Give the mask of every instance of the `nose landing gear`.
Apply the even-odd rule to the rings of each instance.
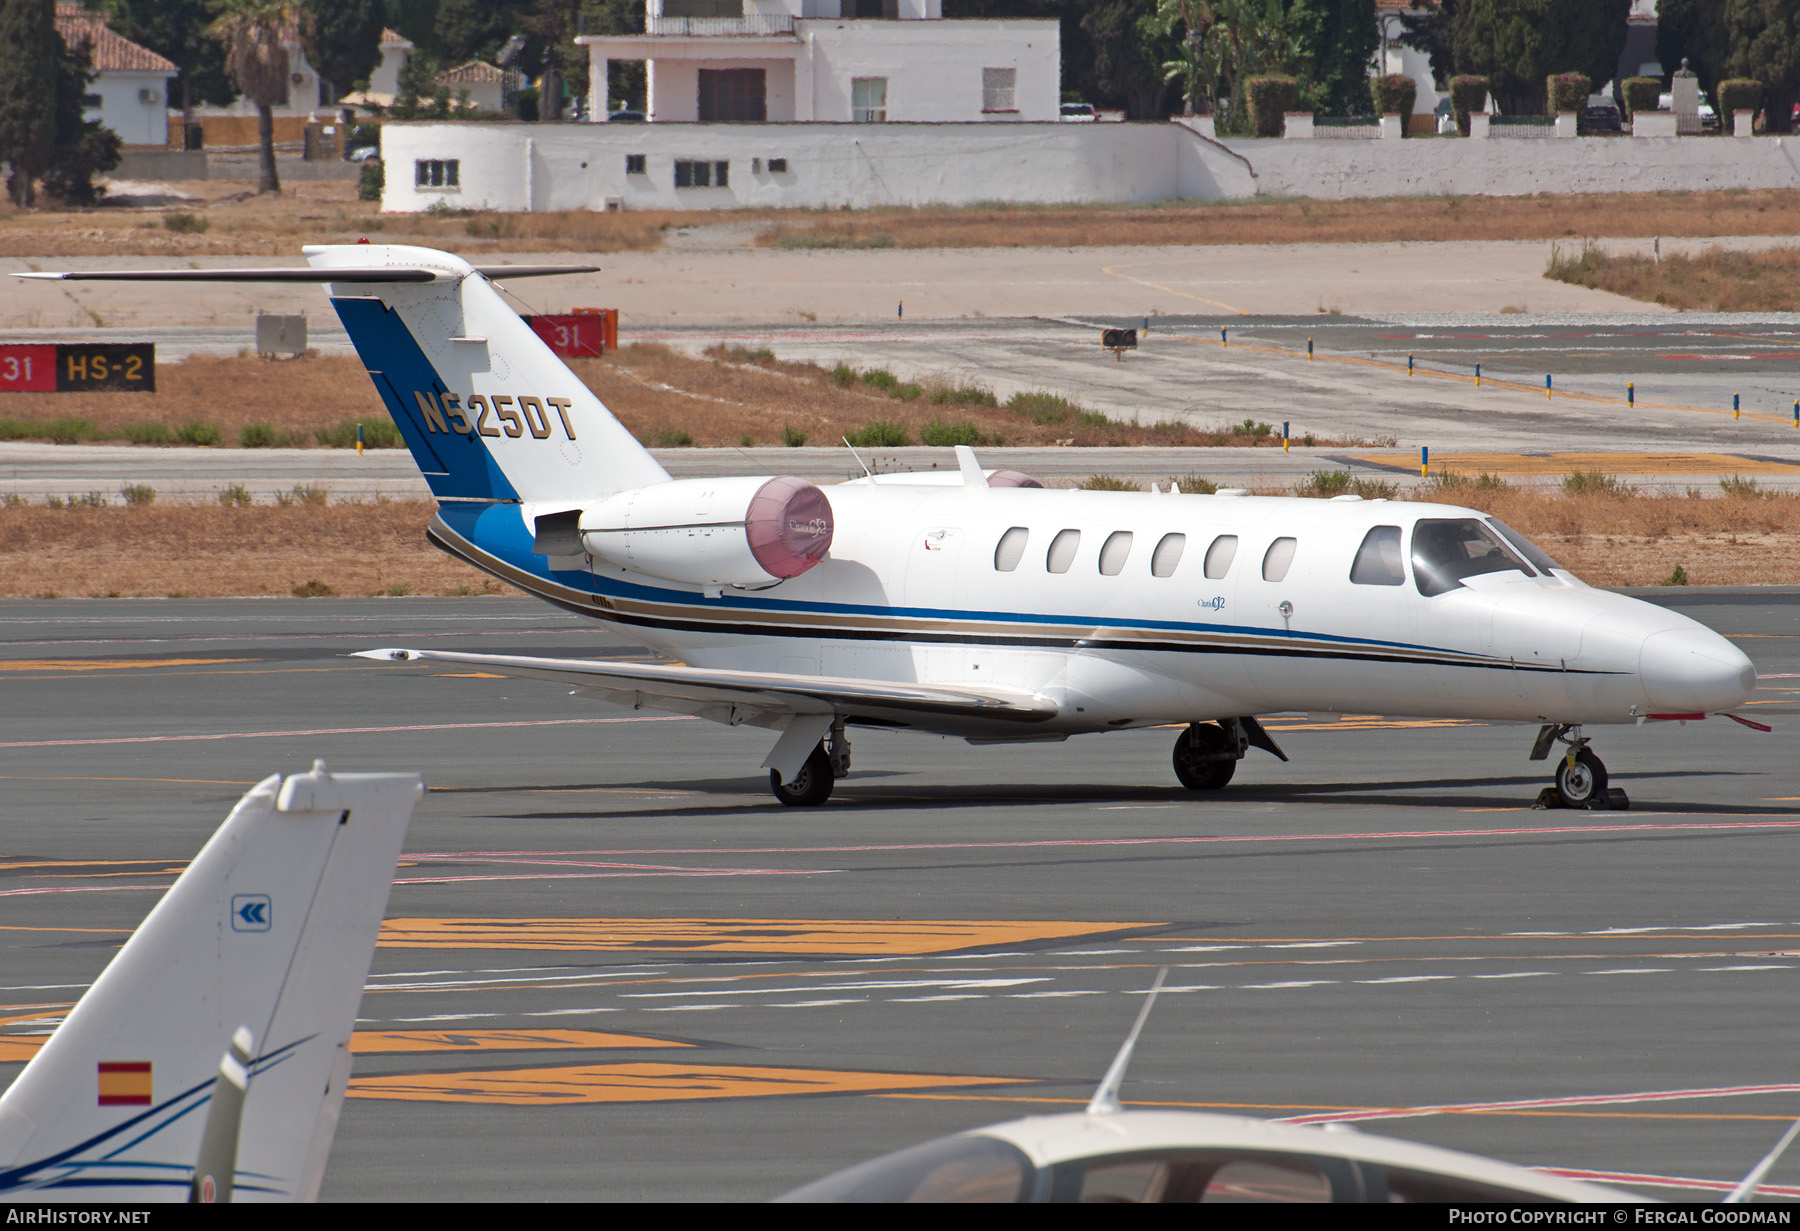
[[[1545,760],[1553,744],[1560,741],[1568,746],[1568,751],[1558,760],[1553,786],[1541,790],[1534,808],[1576,808],[1596,810],[1627,810],[1630,805],[1626,792],[1617,788],[1609,788],[1607,772],[1603,762],[1589,747],[1589,738],[1582,736],[1579,724],[1546,724],[1541,728],[1531,753],[1531,760]]]

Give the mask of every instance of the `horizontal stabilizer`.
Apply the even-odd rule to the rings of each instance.
[[[0,1100],[0,1201],[186,1201],[192,1190],[241,1202],[308,1200],[316,1198],[347,1080],[349,1042],[407,824],[423,786],[417,774],[327,774],[321,762],[308,774],[269,777],[249,791]]]
[[[950,686],[866,679],[711,669],[684,666],[394,649],[357,652],[356,657],[395,662],[432,661],[478,666],[498,674],[551,681],[608,694],[655,709],[713,717],[707,710],[723,705],[743,711],[728,720],[773,726],[795,714],[831,714],[902,721],[921,715],[1041,722],[1055,716],[1059,707],[1052,698],[1023,690],[994,687]]]
[[[191,282],[338,283],[419,283],[455,279],[463,275],[451,270],[400,266],[341,266],[337,267],[282,267],[219,269],[172,269],[108,270],[15,273],[15,277],[40,280]],[[515,266],[475,266],[473,271],[491,279],[530,277],[600,272],[599,265],[519,265]]]

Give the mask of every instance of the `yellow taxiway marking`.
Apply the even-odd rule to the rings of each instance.
[[[423,1031],[355,1031],[348,1050],[357,1055],[382,1054],[505,1052],[536,1050],[559,1050],[689,1048],[692,1044],[645,1036],[577,1030],[519,1030]],[[48,1039],[49,1035],[0,1037],[0,1063],[29,1061]],[[24,1020],[41,1021],[66,1016],[66,1006],[0,1020],[0,1024]]]
[[[1576,471],[1603,471],[1608,473],[1638,475],[1700,474],[1787,474],[1800,470],[1800,463],[1788,463],[1716,453],[1571,452],[1536,455],[1505,453],[1472,453],[1435,455],[1432,459],[1433,470],[1466,475],[1485,473],[1501,476],[1561,476]],[[1402,464],[1402,460],[1390,455],[1353,456],[1352,460],[1375,465],[1392,466]]]
[[[128,865],[150,865],[144,872],[127,874],[159,874],[166,871],[178,872],[186,868],[186,861],[162,859],[134,859],[130,860],[81,860],[0,862],[0,871],[42,868],[79,868],[122,867]]]
[[[432,673],[434,678],[466,678],[499,679],[510,678],[500,674],[480,672],[471,672],[467,673]]]
[[[76,672],[242,663],[260,661],[254,658],[175,658],[171,659],[142,659],[10,660],[0,661],[0,673],[39,671],[72,671]]]
[[[33,781],[117,782],[222,785],[247,787],[256,785],[253,781],[180,778],[111,777],[101,776],[47,776],[25,775],[0,775],[0,780]]]
[[[377,945],[393,948],[723,952],[792,953],[848,955],[911,955],[1015,944],[1166,925],[1128,922],[1039,921],[884,921],[737,919],[497,919],[413,918],[384,921]]]
[[[580,1030],[550,1029],[487,1030],[423,1030],[355,1031],[348,1049],[355,1055],[442,1052],[651,1048],[687,1048],[693,1044],[645,1036]]]
[[[542,1106],[601,1103],[658,1102],[793,1095],[890,1092],[902,1090],[1020,1083],[1016,1078],[861,1072],[751,1066],[624,1063],[550,1068],[353,1078],[347,1092],[351,1097],[440,1102]]]
[[[1241,316],[1249,314],[1245,311],[1220,301],[1148,281],[1119,271],[1119,267],[1101,267],[1101,273],[1177,296],[1212,305]]]

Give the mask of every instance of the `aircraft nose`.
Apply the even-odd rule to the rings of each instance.
[[[1644,641],[1640,659],[1640,672],[1653,713],[1706,713],[1733,709],[1748,700],[1756,688],[1756,669],[1747,657],[1723,637],[1705,628],[1658,631]]]

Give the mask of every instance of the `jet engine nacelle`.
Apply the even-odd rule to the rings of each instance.
[[[802,574],[820,562],[830,550],[834,527],[831,505],[819,487],[795,477],[678,480],[622,492],[582,511],[578,525],[583,546],[595,559],[666,580],[704,586],[762,587]]]

